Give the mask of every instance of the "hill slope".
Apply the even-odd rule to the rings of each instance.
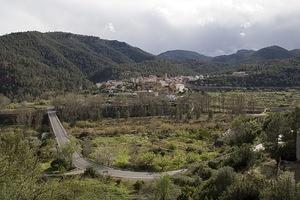
[[[263,48],[257,51],[249,50],[240,50],[233,54],[227,55],[223,55],[215,57],[212,60],[215,62],[221,62],[234,64],[247,63],[251,63],[261,61],[266,61],[276,59],[285,59],[292,58],[296,56],[297,51],[289,51],[281,47],[277,46],[271,46],[269,47]]]
[[[271,46],[269,47],[263,48],[253,53],[251,56],[252,59],[261,60],[279,59],[285,59],[294,57],[294,55],[292,53],[285,49],[281,47],[277,46]]]
[[[172,51],[168,51],[160,54],[156,57],[163,59],[179,61],[192,60],[200,60],[207,61],[211,58],[206,56],[205,56],[193,51],[179,50],[170,50]]]
[[[249,59],[249,57],[256,51],[250,50],[240,50],[235,53],[236,54],[225,55],[217,56],[213,58],[213,61],[217,62],[232,63],[236,63],[244,61]]]
[[[226,72],[216,76],[212,76],[202,81],[202,80],[194,82],[194,84],[199,86],[230,87],[278,87],[276,88],[285,87],[300,87],[300,58],[289,58],[291,59],[274,60],[264,61],[248,64],[242,64],[235,67],[231,68]],[[243,76],[237,76],[232,73],[236,71],[241,71],[246,72],[247,75]]]
[[[114,74],[113,71],[119,64],[140,62],[148,60],[153,60],[154,56],[139,49],[131,46],[123,42],[104,40],[97,37],[85,36],[59,32],[48,33],[32,32],[24,32],[0,36],[0,92],[10,96],[15,95],[23,96],[27,94],[38,95],[46,91],[70,91],[88,87],[91,83],[88,80],[95,81],[95,82],[113,78]]]
[[[293,49],[295,50],[291,50],[290,53],[295,56],[298,57],[300,57],[300,49]]]

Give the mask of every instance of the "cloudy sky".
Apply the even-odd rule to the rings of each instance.
[[[0,35],[12,32],[34,30],[45,32],[50,31],[63,31],[96,36],[106,39],[114,39],[126,42],[155,54],[168,50],[177,49],[193,50],[208,55],[215,55],[232,53],[239,49],[257,49],[272,45],[280,45],[289,49],[300,48],[300,0],[0,0]]]

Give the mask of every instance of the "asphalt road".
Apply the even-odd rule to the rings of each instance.
[[[171,176],[176,174],[185,172],[187,170],[185,169],[165,172],[161,173],[145,172],[140,172],[124,170],[116,169],[109,167],[101,165],[96,164],[82,157],[82,156],[79,152],[75,152],[73,155],[73,165],[80,170],[83,170],[89,167],[93,167],[98,173],[111,176],[112,177],[130,179],[144,179],[142,180],[150,179],[154,179],[161,176],[162,175],[169,175]],[[68,139],[67,133],[56,114],[56,112],[54,111],[49,110],[48,113],[49,118],[51,126],[56,138],[59,148],[60,148],[65,145],[69,142],[69,137]]]

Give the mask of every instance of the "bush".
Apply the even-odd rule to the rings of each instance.
[[[92,128],[97,127],[97,124],[89,121],[77,121],[75,124],[76,127],[83,128]]]
[[[218,169],[218,168],[220,164],[220,162],[215,160],[211,160],[208,162],[208,166],[212,169]]]
[[[86,177],[96,178],[97,175],[95,169],[91,167],[88,167],[84,172],[83,176],[84,175]]]
[[[51,169],[54,171],[64,171],[68,169],[69,168],[69,164],[65,159],[61,158],[58,158],[54,160],[51,163]]]
[[[177,197],[177,200],[189,200],[190,199],[188,195],[189,194],[182,193]]]
[[[197,175],[203,180],[208,180],[212,175],[212,170],[202,164],[200,164],[198,165],[193,167],[192,172],[193,174]]]
[[[183,187],[184,186],[196,186],[195,183],[198,183],[202,180],[198,181],[198,179],[196,180],[193,178],[188,176],[182,175],[176,175],[178,176],[174,176],[173,179],[173,180],[175,184]]]
[[[122,151],[124,152],[119,152],[117,156],[116,157],[115,161],[115,165],[121,168],[126,168],[128,166],[130,157],[127,151]]]
[[[218,138],[218,139],[215,140],[214,145],[216,147],[222,147],[224,145],[224,141],[223,140]]]
[[[230,145],[241,145],[244,143],[253,143],[258,134],[259,135],[261,131],[259,124],[254,120],[250,120],[246,118],[238,117],[233,122],[231,126],[231,130],[228,136],[227,135],[227,140]]]
[[[140,180],[139,180],[137,181],[133,184],[133,186],[135,191],[138,192],[139,192],[144,184],[144,181]]]
[[[155,189],[154,193],[155,195],[155,199],[164,200],[171,199],[175,199],[179,194],[179,192],[176,187],[172,182],[171,178],[167,175],[163,176],[160,177],[160,178],[156,180],[155,185]]]
[[[0,95],[0,107],[5,106],[9,104],[11,103],[9,102],[11,102],[9,98],[1,94]]]
[[[144,152],[146,153],[142,153],[138,156],[136,166],[137,164],[137,168],[141,170],[154,170],[155,168],[153,163],[156,156],[153,152]]]
[[[220,198],[220,200],[259,200],[260,198],[259,199],[260,196],[259,185],[250,178],[242,177],[242,178],[237,180],[230,186],[229,187],[227,191],[223,193],[223,194]]]
[[[264,189],[261,193],[261,199],[264,200],[299,200],[300,198],[300,185],[295,183],[295,181],[293,177],[287,174],[283,174],[276,180],[271,181]]]
[[[156,169],[160,171],[164,171],[168,169],[168,168],[171,164],[171,157],[169,156],[163,156],[157,155],[154,160],[154,165]]]
[[[225,168],[222,168],[204,184],[199,187],[192,198],[199,200],[214,199],[218,199],[223,192],[234,182],[235,174],[232,168],[228,167],[223,167]]]
[[[225,160],[225,165],[228,165],[232,167],[236,170],[238,171],[241,170],[245,170],[252,166],[252,165],[254,162],[255,158],[255,154],[252,150],[250,146],[246,145],[242,145],[244,146],[234,148],[234,151],[230,154],[229,158]]]

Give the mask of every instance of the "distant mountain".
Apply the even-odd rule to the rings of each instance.
[[[220,62],[236,64],[241,63],[250,63],[254,62],[270,60],[277,59],[286,59],[295,57],[294,53],[287,50],[281,47],[277,46],[271,46],[269,47],[263,48],[257,51],[249,50],[240,50],[236,52],[238,53],[228,55],[224,55],[215,57],[212,60],[216,62]]]
[[[173,50],[169,51],[159,54],[157,57],[161,59],[173,60],[177,61],[194,60],[201,60],[206,61],[210,60],[210,57],[202,55],[198,53],[193,51],[179,50]]]
[[[285,59],[295,57],[289,51],[281,47],[277,46],[271,46],[269,47],[263,48],[255,52],[251,55],[251,59],[263,60],[280,59]]]
[[[95,82],[115,78],[116,73],[113,69],[123,70],[117,67],[120,64],[142,62],[148,60],[154,60],[154,56],[135,47],[133,47],[123,42],[104,40],[97,37],[78,35],[70,33],[56,32],[49,33],[31,32],[22,32],[20,33],[14,33],[0,37],[0,92],[9,95],[17,95],[22,96],[29,94],[36,96],[46,91],[70,91],[79,89],[89,87],[91,81]]]
[[[300,57],[300,49],[293,49],[295,50],[291,50],[290,53],[295,56],[298,57]]]
[[[255,51],[251,50],[240,50],[235,53],[236,54],[225,55],[217,56],[212,59],[212,60],[216,62],[231,63],[235,63],[247,60]]]
[[[271,46],[269,47],[263,48],[257,51],[251,50],[242,49],[233,54],[227,55],[222,55],[214,57],[210,57],[191,51],[179,50],[175,50],[169,51],[162,53],[157,56],[158,58],[183,62],[192,60],[196,60],[206,62],[210,62],[210,61],[214,62],[232,64],[250,63],[255,62],[271,60],[276,59],[286,59],[291,58],[296,56],[300,56],[300,50],[297,49],[290,51],[278,46]]]

